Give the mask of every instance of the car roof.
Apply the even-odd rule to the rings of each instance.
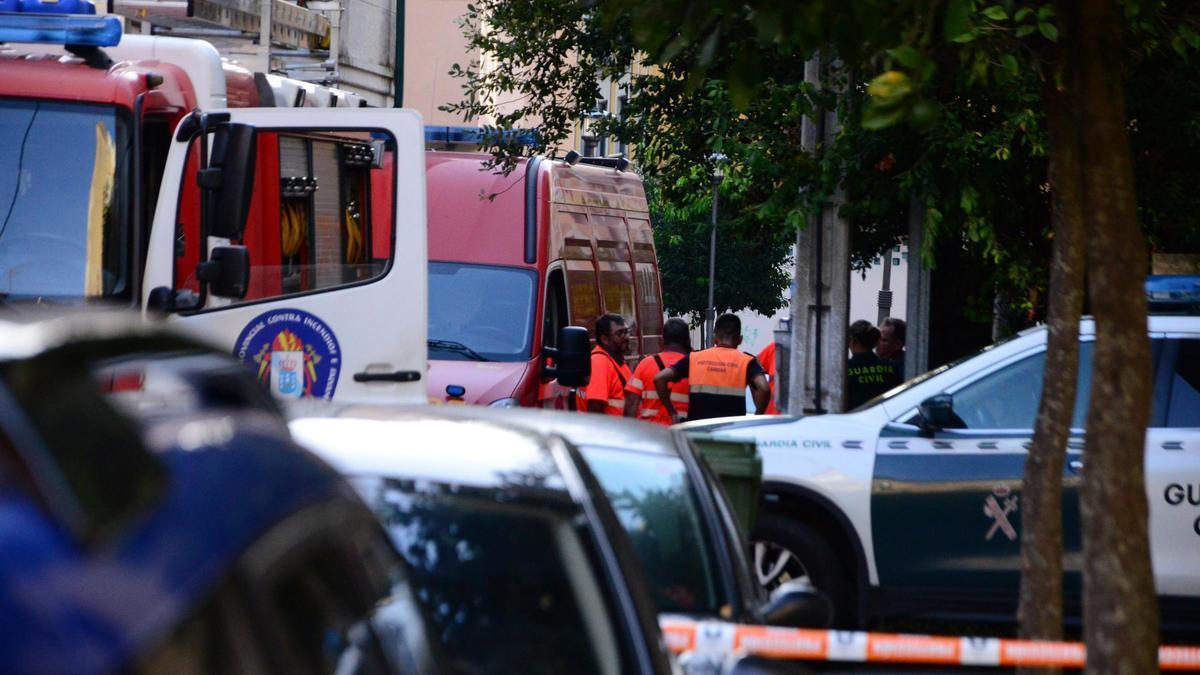
[[[147,445],[166,471],[165,489],[153,503],[109,536],[91,544],[77,542],[21,489],[0,490],[0,620],[0,659],[6,672],[108,672],[125,669],[149,647],[168,636],[190,612],[212,593],[239,556],[267,529],[306,507],[335,498],[355,499],[349,487],[328,467],[288,439],[275,419],[257,412],[249,415],[224,413],[159,421],[143,429]]]
[[[386,476],[435,482],[483,489],[522,488],[521,477],[539,476],[537,489],[567,492],[566,485],[551,453],[551,441],[548,437],[484,420],[464,420],[430,414],[430,408],[371,406],[322,406],[318,404],[291,409],[290,427],[294,438],[347,476]]]
[[[168,339],[186,340],[194,346],[217,350],[205,341],[175,328],[144,321],[138,314],[129,311],[85,307],[73,308],[68,312],[61,308],[22,307],[19,311],[5,312],[0,319],[0,361],[30,358],[53,349],[84,340],[96,341],[135,338]]]
[[[430,420],[455,420],[494,424],[522,429],[540,434],[556,434],[578,447],[601,446],[627,449],[650,453],[676,455],[679,451],[671,430],[661,425],[612,416],[563,411],[522,408],[495,408],[483,406],[450,405],[392,406],[364,406],[348,405],[329,408],[331,414],[349,417],[368,416],[375,418],[402,417],[406,419],[417,417]],[[299,409],[293,409],[292,416],[296,415]]]

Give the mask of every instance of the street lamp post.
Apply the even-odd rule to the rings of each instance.
[[[713,162],[712,185],[712,199],[709,268],[708,281],[708,292],[705,322],[706,328],[705,339],[706,347],[712,347],[714,343],[713,333],[716,315],[714,292],[715,286],[715,264],[719,187],[723,180],[723,164],[727,157],[720,153],[714,153],[708,158]]]

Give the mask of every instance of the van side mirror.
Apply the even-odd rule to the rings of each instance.
[[[256,128],[250,125],[227,122],[214,126],[211,143],[211,151],[206,165],[198,172],[197,180],[202,192],[203,201],[201,231],[209,236],[238,240],[242,238],[249,211],[256,170]]]
[[[919,415],[918,425],[923,432],[931,433],[945,429],[965,428],[965,424],[959,416],[954,412],[952,395],[943,393],[935,395],[926,399],[919,404],[918,411]]]
[[[805,579],[797,579],[788,582],[775,589],[760,611],[761,618],[767,625],[804,628],[827,628],[832,625],[833,615],[833,606],[830,598]]]
[[[250,271],[249,255],[246,246],[219,246],[213,248],[207,261],[199,264],[196,269],[196,278],[206,284],[211,294],[218,297],[241,299],[247,295]]]
[[[587,385],[590,379],[590,344],[586,328],[574,326],[565,326],[560,329],[556,348],[544,347],[543,350],[546,356],[554,359],[556,365],[544,367],[543,373],[545,377],[558,380],[559,384],[566,387],[582,387]]]

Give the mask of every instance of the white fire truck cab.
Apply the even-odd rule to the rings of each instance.
[[[365,108],[354,95],[247,71],[222,62],[215,49],[201,40],[122,35],[118,18],[96,15],[88,0],[58,0],[54,5],[25,0],[20,13],[0,14],[0,219],[0,298],[4,305],[114,303],[139,307],[149,316],[164,316],[223,345],[252,368],[277,396],[417,402],[425,400],[427,312],[424,134],[420,116],[413,111]]]

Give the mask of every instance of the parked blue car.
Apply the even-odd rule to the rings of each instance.
[[[0,672],[9,673],[393,673],[440,672],[438,656],[426,640],[427,622],[408,588],[404,566],[373,516],[342,478],[292,442],[274,404],[255,387],[251,374],[203,344],[123,317],[87,315],[46,321],[0,318]]]

